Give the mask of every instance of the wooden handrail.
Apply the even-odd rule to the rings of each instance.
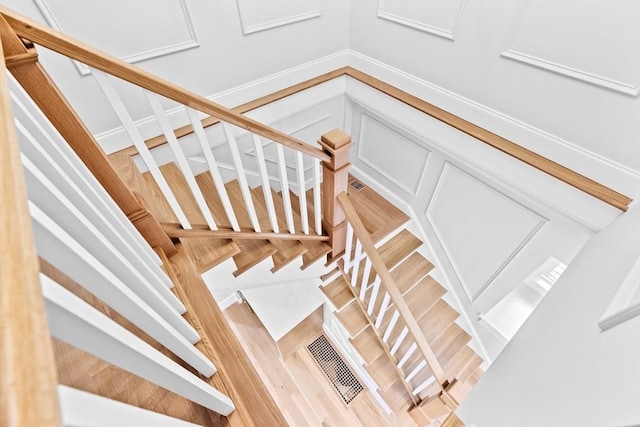
[[[56,390],[57,376],[54,358],[38,276],[39,266],[34,244],[27,204],[26,192],[10,101],[3,50],[0,43],[0,167],[3,177],[0,182],[0,390],[0,425],[10,427],[35,426],[61,426]]]
[[[330,236],[312,234],[294,233],[256,232],[251,229],[247,229],[239,231],[235,231],[231,229],[224,229],[212,230],[206,225],[191,224],[192,229],[184,229],[179,223],[162,223],[163,229],[170,238],[212,238],[242,240],[266,240],[271,239],[305,241],[328,241]]]
[[[329,156],[321,150],[284,133],[233,111],[185,89],[94,48],[78,40],[61,33],[6,8],[0,6],[0,12],[18,35],[47,48],[148,90],[205,113],[278,143],[289,147],[323,161],[330,160]]]
[[[361,243],[363,249],[372,265],[372,269],[376,272],[389,295],[391,299],[414,339],[419,351],[421,352],[442,391],[445,392],[449,380],[426,339],[419,326],[410,309],[404,300],[390,272],[387,268],[381,256],[377,250],[358,214],[345,192],[342,192],[337,198],[343,210],[348,222],[353,229],[355,235]]]

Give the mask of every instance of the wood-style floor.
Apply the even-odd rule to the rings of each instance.
[[[263,379],[268,390],[291,427],[403,427],[411,427],[416,425],[407,413],[387,416],[379,408],[370,393],[366,390],[356,397],[348,406],[344,404],[306,348],[307,340],[300,340],[300,346],[283,361],[276,345],[262,324],[246,304],[235,304],[224,311],[231,326],[238,336],[242,345]]]

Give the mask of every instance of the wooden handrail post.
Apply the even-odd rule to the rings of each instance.
[[[347,191],[349,167],[350,149],[353,144],[350,137],[339,129],[335,129],[321,136],[319,143],[325,152],[332,158],[328,161],[323,161],[323,216],[322,221],[324,230],[328,233],[332,247],[331,258],[335,258],[344,251],[346,242],[346,220],[344,212],[336,199],[339,194]]]
[[[159,246],[169,255],[176,254],[176,248],[159,223],[139,202],[117,174],[100,146],[37,59],[35,48],[27,48],[2,16],[0,16],[0,31],[5,56],[9,58],[25,58],[18,61],[10,61],[7,65],[8,69],[71,147],[81,159],[122,210],[131,220],[133,224],[152,247]]]

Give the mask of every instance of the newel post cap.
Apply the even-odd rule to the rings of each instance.
[[[319,144],[327,151],[334,153],[337,151],[348,148],[352,145],[351,137],[339,129],[334,129],[322,135]]]

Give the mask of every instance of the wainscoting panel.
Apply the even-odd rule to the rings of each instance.
[[[430,152],[420,145],[401,135],[371,116],[362,114],[357,151],[358,159],[383,175],[394,184],[412,196],[417,195]]]
[[[502,56],[553,72],[630,95],[637,96],[640,92],[640,33],[637,28],[640,17],[640,1],[590,1],[576,2],[554,1],[532,1],[526,0],[522,5],[506,41]]]
[[[475,301],[489,286],[500,273],[525,246],[545,223],[545,219],[499,191],[463,171],[450,163],[446,162],[437,185],[426,212],[427,218],[431,223],[459,278],[470,301]]]
[[[321,16],[319,0],[237,0],[238,7],[242,28],[245,35],[279,27]]]
[[[47,23],[55,29],[66,33],[85,42],[131,63],[137,62],[185,50],[199,46],[188,8],[186,0],[166,0],[155,2],[151,8],[148,2],[134,2],[125,0],[93,1],[33,0]],[[83,64],[73,61],[82,75],[90,74],[90,69]],[[144,26],[144,36],[141,36],[141,26]],[[77,16],[82,16],[81,21]]]
[[[432,34],[452,40],[454,40],[456,32],[461,21],[465,0],[435,1],[424,2],[418,1],[394,0],[379,0],[378,17],[384,19],[391,21]]]

